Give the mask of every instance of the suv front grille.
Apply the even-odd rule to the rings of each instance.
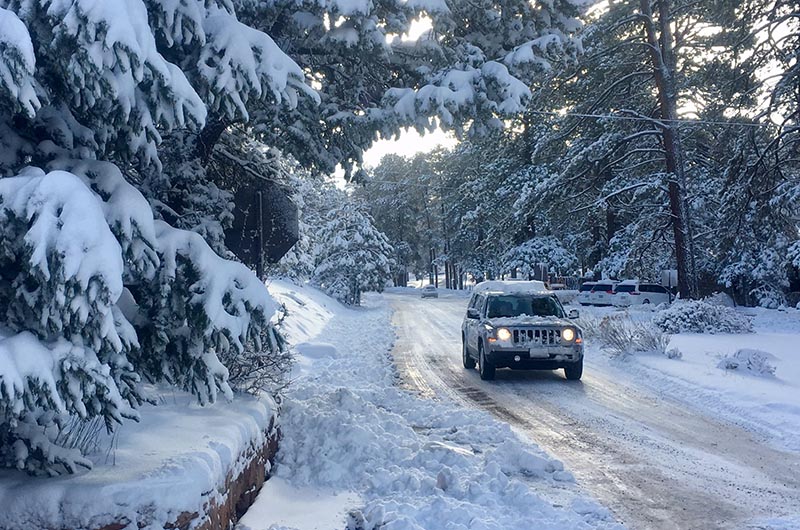
[[[513,341],[515,345],[533,346],[537,345],[546,346],[559,344],[560,340],[560,330],[543,328],[533,328],[531,329],[516,329],[512,330],[513,336]]]

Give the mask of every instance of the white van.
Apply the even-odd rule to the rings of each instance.
[[[622,307],[627,307],[635,305],[644,305],[649,304],[658,305],[664,303],[670,303],[674,297],[670,295],[668,289],[658,284],[652,283],[641,283],[637,280],[627,280],[620,283],[616,286],[616,293],[614,297],[614,305]]]
[[[580,287],[576,300],[581,306],[586,306],[591,304],[590,298],[592,289],[596,284],[597,282],[588,281],[583,283]]]
[[[593,287],[590,293],[590,304],[598,306],[607,306],[614,305],[615,290],[616,286],[619,282],[612,280],[599,280]]]

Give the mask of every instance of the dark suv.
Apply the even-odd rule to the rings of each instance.
[[[564,368],[567,379],[576,380],[581,379],[583,368],[583,339],[581,329],[569,320],[578,318],[578,310],[571,310],[568,316],[554,293],[538,287],[539,281],[530,289],[526,289],[517,282],[511,283],[506,287],[503,282],[492,282],[491,288],[481,289],[479,284],[470,301],[462,327],[462,358],[464,367],[470,369],[478,365],[481,379],[489,380],[494,378],[496,368],[553,370]]]

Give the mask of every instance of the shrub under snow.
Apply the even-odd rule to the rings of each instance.
[[[666,350],[671,337],[649,322],[634,322],[626,315],[609,315],[602,319],[598,328],[598,334],[601,342],[609,352],[618,356],[640,352],[652,352],[666,355]],[[668,355],[671,359],[675,357]]]
[[[776,367],[769,362],[773,357],[770,353],[753,349],[740,349],[734,353],[723,357],[716,367],[727,370],[745,370],[755,375],[768,376],[775,376]]]
[[[653,323],[667,333],[749,333],[753,331],[752,323],[748,317],[731,308],[703,301],[693,300],[677,301],[668,308],[655,314],[653,318]]]

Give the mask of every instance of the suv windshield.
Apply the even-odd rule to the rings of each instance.
[[[580,288],[580,292],[587,292],[591,291],[595,284],[583,284]]]
[[[539,316],[543,317],[552,316],[563,318],[564,316],[561,306],[552,296],[531,296],[511,295],[491,296],[488,303],[487,314],[488,318],[516,317],[525,315],[530,316]]]

